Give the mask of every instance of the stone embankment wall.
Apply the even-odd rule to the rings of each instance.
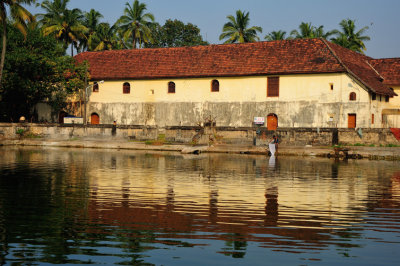
[[[192,143],[195,136],[218,143],[227,144],[266,145],[271,139],[274,134],[279,136],[281,145],[290,146],[302,146],[307,145],[320,146],[331,145],[334,143],[355,145],[355,144],[380,146],[381,145],[400,145],[400,143],[393,135],[389,129],[360,129],[308,128],[279,128],[275,131],[269,131],[265,128],[247,127],[233,128],[235,127],[216,127],[211,130],[206,130],[200,127],[189,127],[185,126],[160,128],[152,126],[135,126],[117,125],[115,137],[112,134],[112,125],[90,125],[86,126],[80,125],[40,124],[29,123],[0,123],[0,139],[8,139],[19,138],[22,133],[26,137],[50,139],[102,139],[113,138],[142,141],[147,140],[155,140],[161,136],[167,141],[182,143]],[[205,132],[213,132],[205,137],[201,135]]]

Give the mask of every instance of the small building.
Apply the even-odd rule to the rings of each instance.
[[[386,59],[374,59],[347,49],[323,39],[318,38],[235,44],[212,45],[191,47],[121,50],[81,53],[74,57],[79,62],[87,61],[89,68],[92,86],[87,107],[87,119],[92,123],[111,124],[116,120],[118,124],[133,125],[149,125],[161,127],[178,126],[195,126],[211,116],[217,122],[217,126],[230,127],[252,127],[255,117],[265,117],[265,127],[272,130],[278,127],[379,128],[391,126],[400,127],[399,111],[400,101],[397,95],[400,90],[400,58]]]

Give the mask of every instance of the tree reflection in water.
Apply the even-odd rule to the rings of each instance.
[[[397,256],[390,257],[390,252],[398,246],[400,234],[400,163],[393,162],[349,161],[345,163],[324,159],[284,158],[243,155],[189,155],[126,151],[108,151],[49,149],[44,150],[7,148],[2,147],[0,153],[3,159],[0,163],[0,264],[40,262],[78,264],[86,263],[125,264],[149,263],[162,264],[184,264],[191,261],[202,262],[228,263],[227,259],[242,259],[242,263],[261,264],[268,258],[275,258],[275,262],[301,263],[303,260],[342,263],[346,257],[357,263],[378,261],[383,258],[398,262]],[[375,255],[373,260],[363,260],[363,252]]]

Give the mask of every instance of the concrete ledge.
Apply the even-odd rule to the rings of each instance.
[[[177,144],[161,145],[149,145],[143,142],[135,142],[123,140],[57,140],[17,139],[12,140],[0,140],[0,146],[21,146],[52,147],[77,148],[106,149],[119,149],[138,150],[161,151],[168,151],[179,152],[187,154],[212,153],[250,154],[263,155],[267,155],[269,151],[264,147],[245,145],[235,145],[223,144],[211,146],[198,146]],[[361,158],[375,160],[400,160],[400,147],[348,147],[350,156],[352,154],[362,155]],[[300,147],[290,146],[285,146],[279,145],[278,156],[306,156],[327,157],[334,152],[333,148],[328,146],[304,146]]]

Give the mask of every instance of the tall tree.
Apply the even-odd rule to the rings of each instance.
[[[297,39],[314,38],[314,28],[311,23],[307,23],[303,22],[299,25],[299,30],[300,31],[296,30],[291,31],[291,36],[293,36],[293,38]]]
[[[248,29],[250,20],[249,16],[249,12],[243,12],[240,10],[236,10],[236,17],[231,15],[227,16],[228,22],[224,24],[223,28],[223,32],[219,37],[220,40],[227,39],[224,43],[233,43],[240,42],[238,43],[254,42],[259,40],[259,37],[257,36],[257,32],[262,32],[262,28],[258,26],[254,26],[249,28]]]
[[[137,0],[135,0],[132,6],[127,2],[124,11],[124,15],[120,17],[117,23],[120,28],[123,37],[125,42],[132,41],[132,49],[139,48],[145,43],[152,43],[152,38],[151,34],[150,25],[154,20],[153,14],[149,13],[144,13],[147,8],[145,3],[141,3]]]
[[[364,42],[370,40],[370,37],[366,35],[362,35],[370,28],[366,26],[357,31],[356,30],[355,21],[350,19],[343,19],[339,24],[342,30],[342,32],[335,30],[334,33],[337,36],[330,40],[335,43],[344,47],[363,54],[366,49]]]
[[[84,66],[75,64],[74,59],[69,56],[65,56],[65,50],[50,36],[43,36],[39,28],[28,27],[27,39],[14,27],[10,25],[8,27],[10,42],[7,49],[8,54],[4,70],[4,77],[3,90],[0,94],[2,100],[0,103],[0,119],[3,121],[16,121],[22,115],[30,119],[34,116],[34,108],[37,103],[45,101],[55,108],[54,110],[57,114],[59,106],[65,104],[65,97],[79,91],[84,85],[84,77],[86,73]]]
[[[264,39],[268,41],[279,40],[285,40],[286,38],[286,32],[284,31],[278,30],[280,31],[273,31],[267,34]]]
[[[118,49],[122,49],[123,46],[117,36],[117,33],[115,25],[110,27],[111,26],[107,23],[100,23],[97,27],[97,29],[94,35],[89,39],[89,43],[88,43],[90,50],[96,51],[109,50]]]
[[[319,26],[318,28],[309,23],[302,22],[299,26],[299,30],[300,31],[296,30],[291,31],[291,36],[296,39],[318,38],[322,38],[326,39],[334,33],[333,31],[324,32],[324,26]]]
[[[185,24],[181,21],[168,19],[162,27],[158,23],[154,23],[151,28],[152,32],[153,40],[154,40],[153,44],[146,44],[145,47],[177,47],[188,46],[205,45],[209,43],[203,40],[200,34],[200,30],[197,26],[190,23]]]
[[[39,14],[40,22],[42,26],[43,33],[45,36],[52,35],[58,40],[64,44],[66,50],[71,43],[71,54],[73,57],[73,51],[74,45],[76,48],[80,39],[85,38],[84,34],[89,30],[82,23],[84,17],[82,11],[76,8],[71,10],[69,10],[66,6],[69,0],[54,0],[54,2],[50,2],[49,0],[45,0],[42,4],[42,8],[48,12],[44,14]]]
[[[26,28],[26,22],[30,22],[34,20],[33,15],[24,8],[21,4],[31,4],[35,2],[35,0],[0,0],[0,22],[2,26],[2,50],[0,64],[0,89],[2,80],[4,64],[5,60],[7,41],[7,12],[8,10],[16,28],[20,30],[25,37],[27,33]]]
[[[93,50],[88,45],[88,43],[93,43],[92,39],[95,38],[100,23],[100,19],[104,16],[99,12],[93,9],[92,8],[89,12],[85,12],[83,22],[82,24],[88,29],[85,35],[85,38],[81,39],[79,45],[79,51],[89,50]]]

